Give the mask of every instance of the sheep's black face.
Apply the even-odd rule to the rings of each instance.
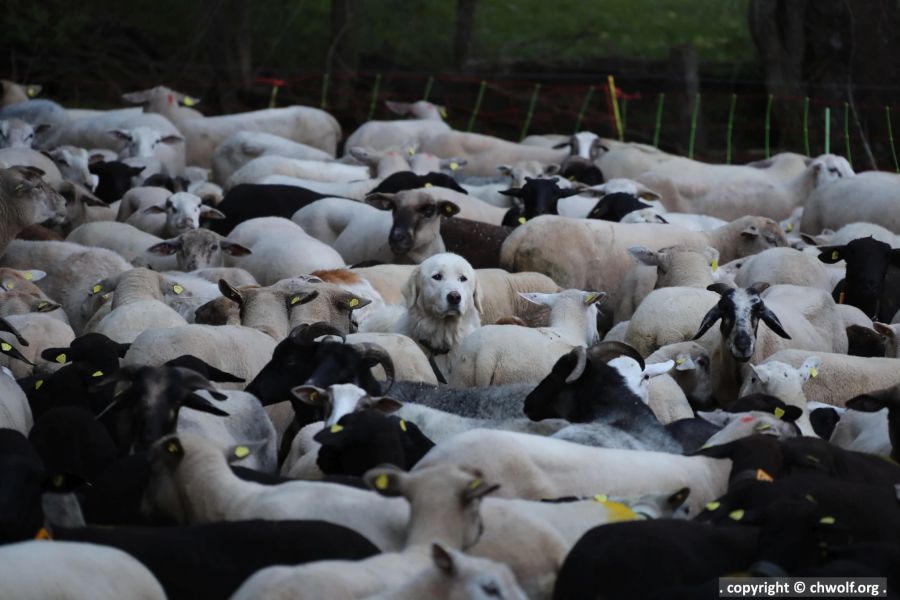
[[[889,245],[869,237],[854,240],[843,246],[832,246],[822,247],[819,256],[820,261],[831,264],[842,260],[846,261],[846,275],[844,288],[845,302],[858,308],[869,316],[877,316],[880,298],[884,291],[884,280],[890,265],[900,266],[900,250],[893,250]]]
[[[707,288],[718,293],[722,296],[716,305],[706,314],[694,339],[700,338],[717,321],[721,319],[720,330],[722,337],[726,342],[733,358],[740,362],[748,362],[754,353],[758,325],[760,318],[778,335],[786,339],[790,339],[777,317],[764,303],[757,290],[753,287],[742,289],[732,289],[722,284],[713,284]]]
[[[43,523],[43,516],[40,507],[43,488],[43,471],[39,459],[32,449],[28,448],[28,454],[16,452],[5,453],[0,459],[0,543],[9,543],[31,539]],[[27,446],[28,442],[18,433],[7,430],[10,436],[14,435],[21,438],[21,443]],[[0,438],[0,444],[7,450],[6,444]]]
[[[579,422],[583,420],[579,406],[579,397],[578,382],[569,383],[565,381],[575,367],[576,359],[575,354],[569,353],[559,359],[548,376],[544,378],[526,398],[524,405],[524,413],[530,420],[537,421],[553,418],[561,418],[574,422]]]

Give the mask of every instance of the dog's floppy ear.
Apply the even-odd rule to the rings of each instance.
[[[477,273],[473,273],[475,282],[474,284],[473,301],[475,308],[479,314],[479,316],[483,315],[484,311],[483,306],[483,294],[481,285],[477,275]]]
[[[421,270],[420,266],[418,264],[411,272],[407,280],[402,289],[402,294],[406,303],[406,308],[412,308],[417,304],[420,293],[420,285],[419,281]]]

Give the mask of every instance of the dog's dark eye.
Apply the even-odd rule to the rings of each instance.
[[[462,282],[466,282],[467,281],[467,277],[466,276],[462,276],[458,279]]]
[[[442,274],[438,273],[437,273],[432,276],[432,279],[439,281],[441,281],[443,278]]]

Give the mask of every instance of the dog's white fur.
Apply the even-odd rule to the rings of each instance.
[[[480,315],[482,309],[482,291],[475,271],[467,260],[453,253],[442,253],[431,256],[413,270],[403,288],[402,292],[407,308],[395,325],[395,332],[405,334],[417,342],[424,342],[432,349],[440,351],[453,349],[467,336],[481,326]],[[460,303],[455,306],[448,302],[448,296],[452,291],[461,295]]]

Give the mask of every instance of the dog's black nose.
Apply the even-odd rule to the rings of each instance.
[[[447,294],[447,298],[448,302],[452,305],[458,305],[461,301],[461,296],[458,292],[454,291]]]

